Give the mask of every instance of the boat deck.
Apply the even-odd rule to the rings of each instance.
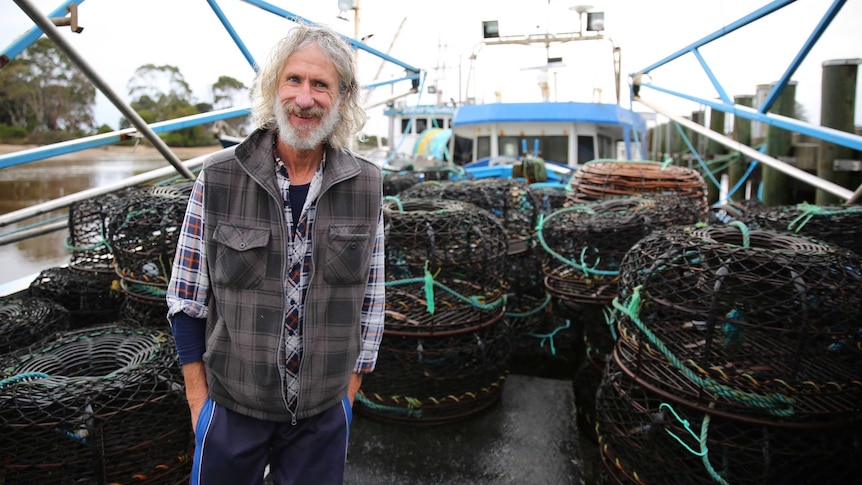
[[[430,427],[379,422],[357,414],[352,424],[345,481],[346,485],[407,483],[414,484],[523,484],[527,483],[560,484],[596,483],[591,477],[596,470],[595,447],[581,439],[576,425],[572,381],[517,375],[509,375],[501,399],[490,408],[466,421]]]

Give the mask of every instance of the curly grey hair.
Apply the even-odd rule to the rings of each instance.
[[[328,144],[338,148],[347,146],[351,137],[363,127],[367,119],[367,114],[360,104],[360,92],[356,72],[355,60],[349,45],[334,31],[326,26],[299,23],[290,32],[273,47],[266,65],[258,71],[251,90],[252,114],[257,127],[265,129],[275,129],[277,125],[274,110],[279,74],[287,59],[297,51],[314,43],[323,50],[334,65],[339,78],[340,114],[341,119],[328,139]]]

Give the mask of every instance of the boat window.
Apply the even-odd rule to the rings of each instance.
[[[445,125],[445,120],[442,118],[434,118],[433,120],[432,118],[433,127],[436,128],[447,128]]]
[[[408,134],[413,133],[412,131],[408,131],[408,124],[411,120],[409,118],[405,118],[401,120],[401,133],[405,133]]]
[[[568,160],[568,138],[565,136],[546,136],[540,138],[540,146],[541,156],[546,160],[554,161],[564,163]]]
[[[605,135],[598,135],[599,153],[599,158],[603,158],[607,159],[616,157],[613,150],[613,142],[611,138]]]
[[[578,146],[577,161],[578,164],[583,164],[595,159],[594,142],[594,136],[577,136],[577,142]]]
[[[468,138],[455,135],[453,148],[452,159],[457,165],[463,165],[472,161],[472,155],[473,141]]]
[[[524,143],[522,140],[526,140],[526,148],[529,153],[534,154],[538,150],[540,156],[547,160],[565,163],[568,158],[568,138],[565,136],[529,136],[525,137],[500,137],[501,149],[501,155],[508,155],[508,153],[503,153],[503,142],[504,138],[517,140],[518,154],[522,154]]]
[[[477,156],[477,160],[483,158],[491,156],[490,149],[490,136],[478,136],[476,142]]]
[[[415,132],[417,133],[421,133],[425,131],[428,127],[428,119],[426,118],[416,118],[415,123]]]
[[[499,155],[502,156],[518,157],[521,153],[519,142],[519,138],[512,136],[503,136],[499,138]]]

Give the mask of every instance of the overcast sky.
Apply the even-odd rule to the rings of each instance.
[[[764,0],[593,0],[591,11],[604,11],[607,40],[593,43],[570,43],[547,52],[543,47],[480,47],[482,20],[498,20],[501,36],[578,31],[577,1],[545,0],[439,0],[433,1],[359,0],[359,37],[368,36],[367,44],[404,62],[429,71],[426,84],[437,83],[444,99],[461,100],[468,95],[490,103],[498,92],[503,101],[539,100],[537,83],[541,70],[527,68],[543,65],[547,56],[563,58],[562,67],[550,74],[551,99],[614,102],[611,44],[622,48],[623,105],[629,108],[628,74],[640,70],[768,3]],[[224,74],[250,85],[254,73],[205,0],[85,0],[79,7],[81,35],[62,30],[76,49],[117,93],[126,98],[127,84],[137,67],[146,64],[177,66],[193,90],[197,101],[211,101],[210,86]],[[729,95],[754,94],[758,84],[768,84],[780,78],[832,1],[828,0],[801,0],[700,50]],[[849,0],[792,79],[796,82],[796,100],[804,105],[809,121],[819,124],[822,66],[825,60],[862,58],[862,0]],[[259,64],[265,61],[270,48],[293,24],[239,0],[217,1]],[[691,54],[651,73],[653,84],[710,98],[718,95]],[[339,20],[338,0],[270,0],[275,5],[316,22],[329,24],[341,33],[353,37],[356,27],[353,11],[344,12]],[[0,43],[4,48],[33,25],[12,0],[0,0]],[[640,94],[680,115],[688,115],[699,106],[646,90]],[[359,59],[363,84],[373,82],[381,64],[377,58],[361,52]],[[97,121],[116,127],[120,115],[102,95],[97,100]],[[372,101],[408,88],[405,84],[382,87],[372,94]],[[58,7],[61,0],[28,0],[45,14]],[[377,81],[401,77],[404,71],[391,65],[382,69]],[[385,124],[377,120],[368,126],[369,133],[385,135]],[[476,73],[470,74],[470,53],[479,52]],[[862,93],[857,94],[857,126],[862,104]],[[424,93],[420,102],[431,103],[437,99]]]

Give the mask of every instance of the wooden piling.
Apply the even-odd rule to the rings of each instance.
[[[854,123],[857,79],[858,67],[862,60],[858,59],[840,59],[827,61],[822,64],[821,109],[821,126],[854,133],[855,129]],[[854,158],[854,149],[825,141],[821,141],[820,159],[817,165],[817,176],[852,190],[860,184],[860,171],[835,170],[835,160],[849,160]],[[820,205],[840,203],[844,201],[836,196],[821,190],[816,190],[816,203]]]
[[[720,181],[722,174],[727,171],[715,165],[714,160],[726,151],[724,145],[715,140],[709,139],[707,144],[706,159],[712,162],[709,166],[716,181]],[[709,126],[710,130],[719,133],[724,134],[725,112],[720,110],[710,109],[710,115]],[[707,179],[707,192],[708,202],[712,204],[718,201],[720,188],[713,183],[711,179]]]
[[[741,144],[747,146],[751,146],[752,134],[752,125],[751,120],[735,115],[733,127],[733,138]],[[731,191],[739,183],[748,167],[748,161],[741,156],[730,165],[728,170],[729,186]],[[735,104],[749,107],[753,107],[754,95],[739,95],[734,97]],[[734,193],[730,194],[730,199],[734,201],[739,201],[744,199],[745,190],[741,188]]]
[[[788,205],[792,202],[793,188],[791,184],[791,177],[771,167],[763,166],[762,171],[763,189],[762,202],[768,206]],[[767,145],[766,154],[775,158],[786,157],[790,156],[792,151],[792,132],[773,126],[769,126],[767,130]],[[794,113],[796,82],[789,82],[774,103],[770,112],[782,116],[792,117]]]

